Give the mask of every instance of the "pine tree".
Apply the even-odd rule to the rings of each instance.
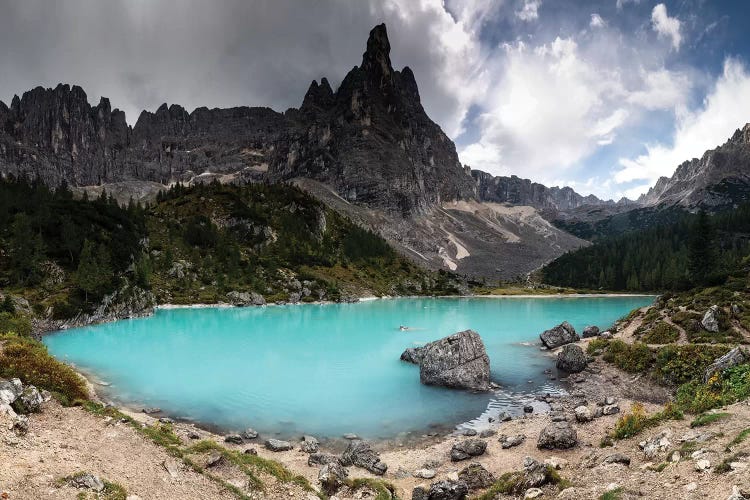
[[[691,281],[695,284],[704,284],[708,278],[712,275],[715,270],[715,256],[713,248],[713,228],[708,216],[705,211],[701,210],[698,215],[696,222],[692,225],[691,230],[688,253],[688,268],[690,272]]]
[[[76,274],[76,280],[79,288],[84,291],[86,304],[90,295],[97,296],[103,292],[107,284],[110,283],[112,272],[108,253],[103,245],[97,246],[87,238],[83,245]]]
[[[26,284],[33,284],[38,282],[41,277],[40,265],[44,257],[44,242],[40,233],[34,229],[29,216],[23,213],[15,214],[11,229],[10,254],[11,266],[16,282]]]

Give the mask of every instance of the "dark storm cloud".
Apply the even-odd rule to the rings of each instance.
[[[341,0],[313,1],[278,0],[258,1],[224,0],[220,1],[72,0],[53,2],[46,0],[0,1],[0,98],[7,103],[12,96],[39,85],[50,87],[60,82],[82,85],[94,105],[102,95],[110,98],[113,107],[124,109],[132,125],[141,109],[154,109],[164,102],[181,104],[189,110],[199,106],[222,107],[241,105],[268,106],[278,110],[299,106],[310,81],[326,76],[335,87],[352,67],[359,64],[369,30],[380,22],[388,23],[394,61],[399,67],[408,64],[415,70],[429,109],[437,120],[450,120],[456,113],[456,100],[434,84],[442,80],[432,72],[431,61],[442,56],[429,39],[433,36],[430,15],[405,16],[395,4]]]

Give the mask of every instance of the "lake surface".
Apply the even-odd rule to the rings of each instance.
[[[229,431],[252,427],[266,435],[292,436],[307,433],[330,438],[350,431],[369,438],[390,438],[406,432],[422,432],[434,426],[453,426],[506,409],[515,414],[538,393],[558,390],[543,372],[554,367],[554,359],[539,350],[538,333],[567,319],[578,331],[590,324],[605,328],[635,308],[651,303],[653,296],[583,298],[411,298],[374,300],[351,304],[298,305],[239,308],[158,309],[154,316],[74,329],[46,336],[44,340],[51,353],[108,384],[107,395],[119,403],[143,407],[158,407],[171,416],[207,424]],[[491,394],[477,394],[420,385],[418,367],[398,360],[402,351],[471,327],[483,337],[491,362],[492,377],[503,389]],[[399,331],[399,325],[408,325],[410,331]]]

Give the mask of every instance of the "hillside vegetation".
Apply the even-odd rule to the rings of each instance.
[[[180,185],[160,194],[155,204],[145,207],[132,203],[123,208],[105,193],[95,199],[75,199],[65,186],[53,191],[41,184],[9,179],[0,182],[0,290],[24,297],[34,306],[36,315],[70,319],[81,311],[92,311],[104,296],[125,288],[150,291],[158,302],[187,303],[229,301],[228,292],[253,292],[268,301],[290,301],[337,300],[351,296],[395,294],[455,294],[455,281],[449,274],[424,271],[396,253],[380,236],[359,227],[296,188],[284,184],[231,186],[214,183],[187,188]]]
[[[718,285],[739,266],[750,251],[750,205],[743,205],[735,210],[711,216],[704,213],[692,214],[685,212],[672,215],[677,219],[671,222],[613,235],[602,236],[592,245],[563,255],[543,268],[543,281],[552,285],[594,289],[640,291],[686,290],[696,286]]]

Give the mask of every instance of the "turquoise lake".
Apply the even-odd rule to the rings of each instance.
[[[308,433],[330,438],[350,431],[369,438],[390,438],[409,432],[422,433],[431,428],[456,426],[506,410],[516,414],[538,394],[560,390],[543,370],[554,367],[554,359],[539,349],[538,333],[567,319],[579,331],[588,324],[606,328],[633,309],[652,303],[650,295],[621,297],[529,298],[413,298],[372,300],[351,304],[297,305],[239,308],[157,309],[154,316],[62,331],[43,338],[51,353],[105,383],[107,396],[116,402],[137,407],[158,407],[172,417],[194,421],[228,431],[252,427],[265,435],[292,436]],[[399,360],[403,350],[471,327],[482,336],[491,361],[492,379],[503,387],[492,394],[477,394],[420,385],[418,367]],[[399,331],[400,324],[410,327],[409,331]]]

